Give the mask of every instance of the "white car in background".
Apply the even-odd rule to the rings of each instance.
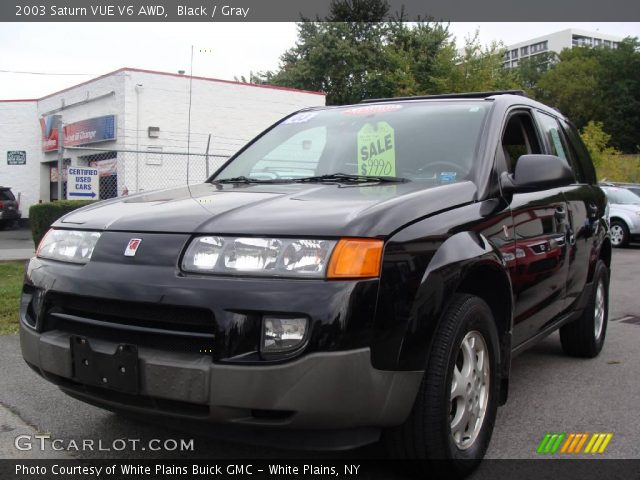
[[[606,186],[602,186],[603,191],[605,192],[609,200],[610,232],[612,245],[615,247],[624,247],[631,241],[640,241],[640,197],[624,187]]]

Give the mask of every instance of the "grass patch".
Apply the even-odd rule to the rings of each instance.
[[[22,288],[24,269],[24,261],[11,262],[0,262],[0,335],[12,334],[18,332],[19,318],[19,308],[20,296]]]

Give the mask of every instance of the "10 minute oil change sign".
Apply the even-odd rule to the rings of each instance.
[[[84,199],[89,200],[99,198],[99,173],[97,169],[78,167],[69,167],[68,171],[67,188],[67,199],[72,200]]]
[[[358,161],[358,174],[363,175],[396,176],[395,141],[394,129],[386,122],[378,122],[374,125],[367,122],[358,132],[357,137]]]

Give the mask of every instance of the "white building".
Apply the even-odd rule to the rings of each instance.
[[[193,180],[193,175],[186,177],[184,156],[160,155],[164,152],[205,153],[208,143],[213,169],[257,134],[282,117],[298,109],[326,104],[323,93],[197,77],[129,68],[124,68],[39,99],[0,101],[0,156],[0,185],[11,187],[15,195],[21,197],[21,209],[26,217],[30,205],[57,198],[57,131],[51,129],[54,115],[61,115],[65,133],[65,146],[77,146],[65,149],[65,164],[78,165],[90,164],[99,167],[101,191],[111,191],[110,196],[173,185],[181,185]],[[203,170],[198,180],[204,180]]]
[[[559,54],[563,49],[578,46],[617,48],[618,43],[624,39],[618,36],[576,29],[567,29],[561,31],[510,45],[506,47],[507,51],[504,58],[503,66],[509,68],[517,67],[520,61],[545,53],[552,52]]]

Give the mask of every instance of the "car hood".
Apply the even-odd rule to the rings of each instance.
[[[471,182],[461,182],[447,185],[427,186],[417,181],[393,184],[362,185],[312,184],[203,184],[147,193],[105,201],[71,212],[53,225],[58,227],[118,231],[143,232],[235,234],[250,235],[341,236],[385,236],[411,222],[449,208],[474,201],[476,196],[476,186]]]

